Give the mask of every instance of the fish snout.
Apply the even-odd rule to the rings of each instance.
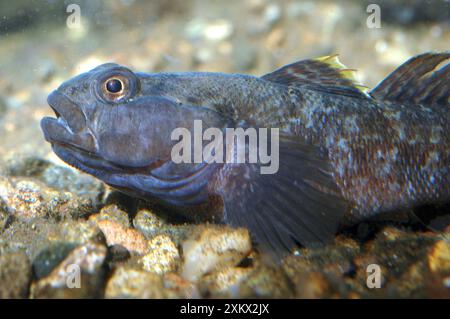
[[[47,101],[49,105],[53,110],[57,118],[46,117],[41,120],[41,128],[44,133],[45,139],[51,143],[69,145],[89,151],[95,151],[95,139],[87,128],[87,120],[82,110],[77,104],[73,102],[65,95],[55,90],[48,97]]]
[[[81,109],[77,104],[72,101],[65,95],[55,90],[48,96],[47,101],[49,105],[54,111],[56,116],[60,123],[67,126],[71,132],[75,133],[79,133],[86,128],[86,119]]]

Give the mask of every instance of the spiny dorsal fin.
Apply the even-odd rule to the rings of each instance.
[[[406,101],[411,102],[427,104],[438,104],[449,105],[450,89],[449,79],[450,71],[450,66],[449,62],[450,56],[450,52],[437,53],[429,52],[413,57],[404,63],[394,71],[375,88],[370,92],[371,96],[377,99],[404,102]]]
[[[340,62],[336,54],[331,56],[326,56],[314,59],[308,59],[287,65],[271,73],[262,76],[262,79],[293,87],[308,87],[326,92],[358,97],[366,97],[367,87],[357,83],[354,69],[349,69]]]

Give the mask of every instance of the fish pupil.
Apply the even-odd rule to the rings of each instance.
[[[122,83],[120,80],[116,79],[112,79],[108,81],[107,80],[106,87],[107,91],[111,93],[117,93],[121,91],[122,89]]]

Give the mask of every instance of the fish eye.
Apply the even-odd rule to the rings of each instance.
[[[109,80],[108,80],[105,85],[106,85],[106,90],[110,93],[116,93],[116,94],[122,91],[123,87],[122,81],[118,79],[114,78]]]
[[[139,81],[134,73],[125,68],[117,68],[101,74],[96,82],[95,80],[94,90],[98,97],[108,103],[118,103],[128,99],[134,96],[137,92],[139,88]]]
[[[108,101],[114,102],[120,100],[126,95],[128,90],[129,82],[127,78],[121,75],[113,75],[103,81],[102,90],[102,94],[104,98]]]

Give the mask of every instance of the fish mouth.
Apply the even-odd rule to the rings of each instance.
[[[96,152],[96,144],[93,135],[88,129],[86,125],[86,119],[80,107],[66,96],[56,90],[51,93],[48,97],[47,102],[54,112],[56,117],[44,117],[41,121],[41,128],[44,134],[45,139],[53,145],[57,144],[61,146],[69,146],[85,152]]]
[[[47,101],[49,105],[53,110],[57,118],[61,120],[66,126],[72,132],[76,133],[81,131],[85,128],[86,124],[86,119],[81,109],[82,108],[65,95],[56,90],[48,96]]]
[[[63,160],[72,166],[86,172],[94,175],[101,171],[120,172],[139,171],[143,168],[130,168],[116,164],[105,159],[101,156],[96,138],[86,124],[86,119],[80,107],[64,94],[56,90],[49,95],[47,100],[49,105],[55,113],[55,117],[44,117],[41,121],[41,128],[44,134],[45,140],[51,143],[53,151]],[[145,168],[153,167],[150,165]]]

